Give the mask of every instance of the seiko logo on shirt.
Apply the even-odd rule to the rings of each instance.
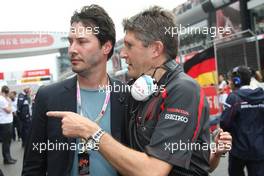
[[[188,122],[188,118],[187,117],[174,114],[165,114],[165,119],[168,119],[182,122],[187,123]]]

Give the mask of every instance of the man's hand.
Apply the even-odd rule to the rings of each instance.
[[[62,124],[62,131],[64,136],[71,137],[78,137],[86,139],[95,133],[100,127],[95,123],[87,118],[84,117],[76,113],[71,112],[67,111],[49,111],[48,113],[47,111],[47,116],[54,118],[61,118]]]
[[[211,151],[210,159],[209,163],[210,167],[210,172],[214,171],[217,166],[218,166],[221,156],[227,152],[231,150],[232,142],[232,136],[227,132],[223,132],[222,128],[217,130],[216,129],[213,135],[214,140],[216,147],[215,149]]]
[[[215,154],[220,156],[225,153],[230,151],[232,146],[232,137],[229,132],[224,132],[222,131],[224,130],[220,129],[217,135],[216,134],[214,141],[215,139],[216,149]]]

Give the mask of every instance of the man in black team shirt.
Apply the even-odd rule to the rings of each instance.
[[[177,35],[173,35],[167,30],[175,27],[174,18],[171,13],[158,7],[154,7],[123,21],[125,33],[124,46],[121,51],[121,55],[129,66],[128,71],[129,76],[135,79],[131,88],[131,94],[128,98],[129,115],[126,119],[127,138],[124,142],[130,147],[128,147],[118,142],[110,135],[106,133],[95,123],[77,114],[70,112],[47,112],[48,116],[62,118],[64,122],[62,129],[64,135],[69,136],[77,136],[95,142],[99,145],[99,152],[123,175],[135,175],[146,176],[151,175],[204,176],[208,176],[210,151],[209,147],[209,110],[207,102],[201,89],[195,81],[184,73],[180,65],[175,62],[175,58],[177,54]],[[69,132],[75,129],[74,128],[81,126],[83,132],[79,134]],[[76,119],[73,123],[66,119]],[[77,122],[82,120],[82,125]],[[220,141],[226,138],[220,137]]]

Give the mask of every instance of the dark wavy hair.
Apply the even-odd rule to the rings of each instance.
[[[109,54],[108,55],[108,60],[112,55],[114,51],[114,47],[116,40],[116,35],[115,26],[112,20],[103,8],[97,5],[92,4],[92,5],[82,7],[81,11],[79,12],[75,11],[72,17],[70,22],[71,24],[80,22],[86,27],[97,27],[99,28],[99,32],[95,35],[99,41],[101,46],[105,44],[109,40],[112,44],[112,48]]]

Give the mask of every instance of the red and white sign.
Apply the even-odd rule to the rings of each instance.
[[[30,77],[45,76],[50,76],[50,70],[48,69],[40,69],[38,70],[29,70],[24,72],[23,75],[24,79],[26,77]]]
[[[0,80],[4,80],[4,73],[2,72],[0,72]]]
[[[47,34],[41,34],[43,35],[37,34],[7,34],[5,35],[0,35],[0,51],[3,50],[10,50],[23,49],[34,48],[51,46],[54,42],[54,38],[51,35]]]
[[[219,115],[221,112],[220,106],[219,104],[217,92],[216,87],[212,86],[207,86],[209,87],[203,87],[203,89],[208,101],[210,112],[210,117],[213,117]],[[212,132],[217,128],[217,124],[215,124],[210,126],[210,131]]]
[[[183,63],[187,61],[197,54],[198,52],[199,51],[194,51],[185,55],[182,55],[182,59],[184,59],[182,61]],[[179,63],[180,63],[180,59],[178,55],[176,58],[176,62]]]
[[[220,113],[220,107],[218,99],[217,91],[215,87],[214,86],[211,86],[207,87],[203,87],[203,89],[208,101],[210,110],[210,115],[215,115],[219,113]]]

